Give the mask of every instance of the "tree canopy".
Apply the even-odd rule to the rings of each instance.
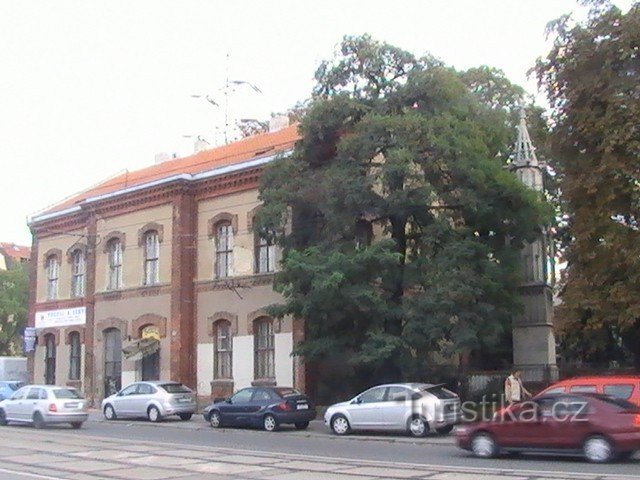
[[[429,56],[419,58],[399,48],[365,37],[345,37],[334,60],[323,62],[316,73],[317,86],[300,127],[302,138],[291,155],[272,163],[262,175],[260,197],[264,204],[253,226],[258,232],[270,235],[284,248],[282,271],[277,274],[275,288],[284,295],[284,304],[271,307],[272,313],[306,319],[306,339],[296,351],[310,361],[330,359],[377,380],[396,380],[414,375],[421,367],[440,358],[464,358],[494,348],[510,329],[512,315],[520,309],[517,293],[520,271],[519,251],[524,241],[533,239],[538,225],[548,221],[549,211],[536,194],[522,186],[503,163],[514,137],[511,111],[522,90],[512,85],[499,71],[486,68],[460,73]]]
[[[623,361],[634,354],[636,365],[640,367],[640,303],[637,298],[640,281],[640,132],[638,128],[640,115],[640,5],[636,2],[625,15],[607,1],[592,1],[590,17],[582,24],[564,16],[550,25],[550,32],[555,35],[554,45],[547,57],[538,61],[536,69],[540,84],[545,88],[553,109],[552,147],[556,156],[561,188],[567,213],[568,239],[566,281],[562,296],[562,303],[556,315],[569,356],[596,362]]]
[[[26,324],[28,308],[28,275],[27,268],[19,264],[8,270],[0,270],[0,355],[7,355],[9,356],[18,354],[21,350],[20,342],[22,333]]]

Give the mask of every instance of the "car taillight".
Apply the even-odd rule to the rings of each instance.
[[[640,414],[636,414],[634,417],[634,426],[640,428]]]
[[[283,411],[291,411],[292,409],[291,405],[285,402],[286,403],[281,403],[277,405],[276,406],[277,409]]]
[[[55,403],[49,404],[48,411],[53,412],[57,412],[57,407]]]

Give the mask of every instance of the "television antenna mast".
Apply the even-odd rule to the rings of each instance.
[[[229,99],[230,93],[234,93],[238,88],[246,86],[252,89],[256,93],[262,94],[262,91],[254,84],[246,80],[234,79],[230,79],[229,72],[230,54],[226,53],[226,73],[224,86],[217,90],[224,95],[224,140],[225,144],[229,144]],[[204,99],[215,108],[220,108],[220,103],[215,99],[216,95],[204,94],[192,94],[191,98],[202,98]]]

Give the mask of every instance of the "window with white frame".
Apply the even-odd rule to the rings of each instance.
[[[228,379],[232,378],[232,344],[231,325],[229,321],[221,320],[214,324],[215,347],[214,354],[214,379]]]
[[[54,300],[58,298],[58,289],[59,277],[60,265],[59,258],[55,255],[50,255],[47,259],[46,265],[47,275],[47,300]]]
[[[233,273],[233,229],[230,222],[221,222],[216,225],[215,245],[216,251],[215,270],[217,278],[223,278],[231,276]]]
[[[255,249],[255,273],[263,273],[274,272],[276,268],[276,247],[272,240],[269,239],[262,236],[258,236]]]
[[[108,290],[116,290],[122,288],[122,258],[123,260],[122,244],[120,240],[116,238],[109,240],[107,247],[108,259]]]
[[[269,318],[265,317],[255,321],[254,328],[255,362],[255,377],[258,379],[268,379],[275,378],[274,345],[274,338],[273,321]]]
[[[71,293],[72,297],[81,297],[85,295],[85,279],[86,271],[85,256],[83,250],[77,249],[72,252],[71,264],[72,262],[72,276]]]
[[[69,350],[70,354],[69,371],[69,380],[80,380],[81,370],[81,347],[80,336],[79,332],[75,331],[69,334]]]
[[[145,259],[144,272],[144,285],[153,285],[159,283],[159,237],[158,232],[154,230],[150,230],[145,233],[144,238]]]

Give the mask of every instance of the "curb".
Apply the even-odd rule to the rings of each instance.
[[[422,438],[405,437],[400,434],[382,434],[373,435],[365,433],[357,433],[339,437],[330,433],[327,428],[326,432],[314,431],[297,431],[281,430],[277,432],[278,436],[311,438],[331,440],[338,440],[362,442],[374,442],[404,444],[445,446],[455,445],[455,440],[453,436],[429,436]],[[191,420],[187,422],[169,421],[154,423],[143,420],[131,419],[124,419],[113,421],[109,421],[103,418],[100,411],[91,408],[88,421],[104,424],[147,427],[152,428],[170,428],[189,431],[214,431],[205,421]],[[269,435],[272,433],[256,429],[237,428],[223,428],[215,429],[216,432],[240,432],[247,431],[258,434]],[[318,428],[323,428],[323,420],[314,420],[310,422]],[[94,418],[99,414],[100,418]]]

